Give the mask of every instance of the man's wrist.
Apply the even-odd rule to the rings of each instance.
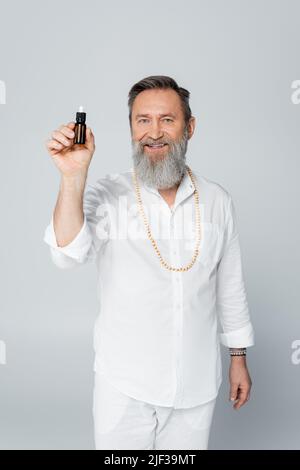
[[[230,356],[231,360],[231,363],[233,363],[246,364],[246,356],[244,355],[245,356],[236,355],[232,355]]]
[[[60,190],[64,192],[70,193],[72,194],[77,193],[81,196],[83,196],[86,184],[88,173],[89,172],[84,172],[80,174],[72,176],[66,176],[62,175],[61,177],[60,184]]]
[[[229,347],[229,352],[231,357],[245,357],[247,353],[247,348],[245,347],[235,348]]]

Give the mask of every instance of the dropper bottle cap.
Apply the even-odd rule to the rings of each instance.
[[[76,122],[79,123],[85,123],[86,119],[86,113],[82,110],[84,109],[83,106],[79,106],[79,109],[77,113],[76,114]]]

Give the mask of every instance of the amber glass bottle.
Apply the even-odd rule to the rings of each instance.
[[[75,133],[74,144],[83,144],[85,143],[86,125],[85,123],[86,119],[86,114],[87,113],[83,112],[83,107],[81,106],[80,105],[79,110],[76,114],[76,122],[74,131]]]

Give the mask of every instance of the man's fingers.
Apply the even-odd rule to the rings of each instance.
[[[56,140],[65,146],[69,146],[73,145],[73,138],[66,135],[60,130],[54,130],[51,135],[52,139]]]
[[[51,154],[60,152],[66,148],[70,148],[74,145],[75,131],[75,123],[76,122],[72,121],[67,124],[63,124],[57,129],[53,131],[50,137],[46,142],[46,148]],[[84,146],[92,153],[94,152],[95,148],[95,141],[93,133],[91,127],[86,128],[85,142]],[[74,149],[75,151],[77,146],[76,144]]]
[[[74,130],[75,126],[75,122],[73,121],[70,122],[66,124],[62,124],[58,129],[60,130],[65,127],[69,128],[70,129]]]
[[[46,142],[46,146],[47,150],[51,152],[53,151],[57,151],[62,149],[63,148],[63,144],[53,139],[48,139]]]
[[[231,401],[233,401],[237,399],[238,388],[238,384],[236,383],[231,383],[229,399]]]
[[[239,394],[237,402],[234,404],[234,408],[237,409],[238,409],[246,403],[248,395],[248,391],[246,390],[244,391],[240,391]]]
[[[75,136],[75,132],[71,128],[67,126],[63,126],[60,130],[61,133],[67,137],[71,139],[73,139]]]

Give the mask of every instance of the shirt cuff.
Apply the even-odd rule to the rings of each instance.
[[[251,323],[248,323],[245,327],[225,333],[219,333],[220,342],[225,346],[233,348],[247,347],[255,345],[254,332],[253,327]]]
[[[67,256],[76,260],[79,262],[83,261],[92,243],[92,236],[89,228],[87,222],[86,216],[84,213],[84,220],[83,225],[81,229],[75,238],[67,245],[63,247],[58,246],[54,229],[53,219],[53,215],[52,215],[50,224],[46,228],[43,239],[45,243],[46,243],[56,251],[62,253]]]

